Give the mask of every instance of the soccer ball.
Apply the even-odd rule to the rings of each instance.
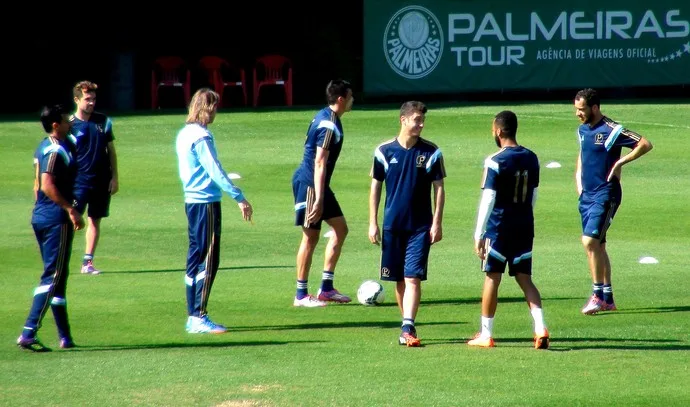
[[[378,282],[373,280],[367,280],[362,283],[358,289],[357,294],[357,298],[360,303],[366,306],[370,306],[379,305],[383,303],[385,299],[384,287]]]

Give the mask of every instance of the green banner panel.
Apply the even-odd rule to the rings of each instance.
[[[690,0],[622,0],[563,2],[548,0],[517,1],[513,0],[446,0],[426,1],[364,0],[364,92],[371,95],[449,93],[472,91],[530,89],[551,89],[583,87],[621,87],[690,84]]]

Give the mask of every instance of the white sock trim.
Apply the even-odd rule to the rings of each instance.
[[[546,328],[545,326],[542,308],[532,307],[530,311],[534,321],[534,332],[540,334],[544,332]]]
[[[492,337],[493,326],[494,318],[492,317],[486,317],[482,316],[481,319],[481,331],[480,336],[484,338],[488,338]]]

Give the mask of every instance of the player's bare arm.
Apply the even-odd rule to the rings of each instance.
[[[252,221],[253,213],[253,209],[251,204],[245,199],[237,203],[241,211],[243,219],[250,222]]]
[[[111,179],[109,186],[109,191],[112,196],[117,193],[119,189],[119,178],[117,162],[117,157],[115,147],[112,141],[107,144],[109,159],[110,161],[112,174]]]
[[[639,138],[639,140],[635,147],[627,154],[619,159],[614,165],[609,174],[606,181],[610,181],[615,176],[620,179],[622,166],[636,160],[652,150],[653,146],[648,140],[641,136],[637,135]]]
[[[577,153],[577,163],[575,166],[575,184],[577,187],[577,193],[578,195],[582,195],[582,153],[581,151]]]
[[[435,207],[432,224],[430,232],[431,244],[441,241],[443,236],[442,229],[442,223],[445,200],[445,195],[444,182],[442,179],[433,182]]]
[[[66,210],[75,229],[80,231],[84,226],[84,222],[81,215],[61,194],[55,184],[55,179],[53,175],[49,173],[41,173],[41,190],[45,195],[62,208]]]
[[[34,201],[38,201],[38,192],[40,188],[39,184],[40,174],[40,165],[39,165],[37,160],[35,160],[34,163],[34,169],[35,173],[33,190],[34,194]]]
[[[380,202],[382,187],[382,182],[375,179],[372,179],[370,191],[369,208],[369,239],[372,244],[380,245],[379,244],[381,240],[380,231],[378,224],[378,210]]]
[[[326,167],[330,151],[317,146],[314,168],[315,203],[309,210],[307,217],[309,223],[313,223],[317,221],[321,218],[323,211],[324,190],[326,174]]]
[[[486,239],[482,238],[475,240],[474,250],[479,259],[484,260],[486,259],[486,249],[485,245]]]

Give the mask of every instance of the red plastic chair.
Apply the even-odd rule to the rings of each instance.
[[[175,56],[158,57],[153,63],[151,85],[151,101],[152,109],[159,108],[159,100],[158,95],[160,87],[182,87],[186,107],[189,105],[191,97],[191,73],[185,62],[181,57]],[[183,76],[184,80],[179,79]]]
[[[257,59],[253,69],[253,107],[258,106],[260,91],[263,86],[271,85],[276,86],[283,86],[285,93],[285,98],[287,106],[292,106],[292,65],[289,59],[280,55],[267,55]]]
[[[241,87],[245,106],[247,103],[247,97],[245,71],[241,68],[237,67],[226,60],[216,56],[205,56],[200,59],[199,64],[201,68],[205,71],[208,77],[208,82],[213,85],[214,89],[220,96],[219,106],[222,106],[223,94],[226,87]]]

